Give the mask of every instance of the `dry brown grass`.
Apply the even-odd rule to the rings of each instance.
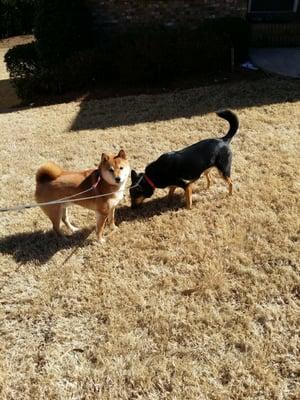
[[[58,239],[49,232],[50,225],[39,209],[1,215],[0,328],[0,385],[1,399],[215,399],[299,399],[299,313],[300,309],[299,246],[299,127],[300,115],[299,82],[268,79],[254,82],[245,82],[188,90],[183,93],[89,101],[85,106],[85,117],[94,130],[69,131],[81,107],[77,102],[19,111],[0,115],[1,129],[1,206],[33,201],[34,175],[39,165],[50,159],[68,168],[86,168],[97,164],[102,151],[114,152],[123,145],[131,159],[132,166],[139,169],[164,151],[179,148],[202,138],[220,136],[228,126],[211,112],[164,120],[163,116],[199,98],[213,112],[229,98],[240,118],[242,128],[232,142],[234,195],[229,199],[225,184],[217,177],[210,191],[204,191],[205,179],[196,184],[196,198],[192,211],[183,209],[184,200],[178,195],[170,209],[161,197],[165,194],[162,190],[139,211],[130,211],[128,197],[116,214],[121,228],[102,246],[95,241],[95,234],[84,231],[67,240]],[[147,116],[159,104],[156,120],[100,129],[108,120],[119,119],[123,107],[134,115],[136,101]],[[72,221],[84,227],[94,226],[94,214],[75,206],[71,211]],[[246,100],[249,107],[239,107]],[[265,105],[257,105],[262,97]]]

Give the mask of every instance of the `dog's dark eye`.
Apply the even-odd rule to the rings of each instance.
[[[123,170],[123,167],[120,167],[120,170]]]
[[[109,170],[110,172],[114,172],[114,168],[112,167],[110,167]]]

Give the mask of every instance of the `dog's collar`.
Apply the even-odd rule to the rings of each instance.
[[[155,190],[156,188],[156,186],[150,178],[145,174],[143,176],[149,185]]]

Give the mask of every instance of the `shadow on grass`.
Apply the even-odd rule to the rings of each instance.
[[[92,88],[87,88],[61,95],[45,96],[37,99],[35,103],[29,106],[25,104],[7,109],[0,108],[0,113],[9,113],[32,107],[36,108],[54,104],[67,103],[73,101],[80,101],[80,110],[69,128],[70,132],[84,130],[106,129],[111,127],[126,126],[149,122],[164,121],[179,118],[190,118],[194,116],[200,116],[224,108],[241,109],[254,106],[260,106],[272,104],[298,101],[300,97],[300,79],[267,76],[260,71],[251,73],[243,71],[238,71],[232,74],[211,75],[188,80],[176,81],[165,87],[132,87],[116,83],[96,86]]]
[[[86,243],[86,240],[91,233],[93,229],[84,229],[73,234],[73,235],[65,237],[58,237],[53,231],[45,232],[41,231],[20,233],[18,234],[7,236],[0,240],[0,253],[11,255],[19,263],[37,262],[40,264],[44,264],[56,253],[62,249],[69,249],[74,248],[76,249]]]
[[[0,80],[0,113],[9,112],[14,108],[11,107],[16,107],[20,105],[21,101],[17,95],[14,88],[13,87],[8,79],[6,80]]]
[[[158,198],[151,200],[145,201],[140,207],[133,209],[127,206],[122,206],[116,209],[116,221],[117,225],[123,222],[129,222],[137,220],[142,220],[149,219],[157,215],[172,211],[177,211],[177,210],[185,207],[185,201],[183,191],[182,193],[174,194],[172,201],[169,203],[166,197]]]
[[[58,237],[52,230],[45,232],[43,231],[27,232],[10,235],[0,239],[0,253],[12,255],[17,263],[24,263],[35,262],[43,264],[50,260],[57,252],[63,249],[74,249],[64,262],[70,258],[78,248],[88,244],[87,239],[94,230],[94,227],[83,229],[69,236]],[[167,211],[174,210],[184,206],[184,197],[179,195],[174,195],[173,201],[170,205],[165,198],[156,199],[148,201],[137,209],[132,209],[128,206],[124,206],[117,209],[116,218],[117,224],[124,222],[128,222],[141,219],[147,219],[163,213]],[[92,240],[96,240],[94,237]]]
[[[89,244],[88,238],[94,231],[94,227],[81,230],[69,236],[58,237],[52,230],[46,232],[42,231],[27,232],[10,235],[0,239],[0,253],[12,255],[16,262],[24,264],[31,262],[35,262],[39,264],[43,264],[50,260],[58,251],[69,249],[73,250],[63,263],[67,262],[70,257],[76,252],[78,248]],[[175,194],[170,205],[165,197],[148,201],[139,208],[135,209],[125,206],[117,208],[116,219],[117,225],[122,222],[128,222],[141,219],[144,220],[171,210],[175,210],[184,206],[184,197]],[[97,240],[94,236],[91,240]]]
[[[128,95],[124,97],[104,99],[96,98],[91,94],[85,97],[80,105],[80,109],[69,130],[74,131],[100,129],[105,129],[115,127],[170,120],[180,118],[190,118],[194,116],[200,116],[221,109],[231,108],[237,110],[250,107],[289,102],[294,102],[300,100],[300,80],[260,76],[260,79],[242,79],[238,80],[228,79],[215,83],[209,82],[203,86],[179,87],[170,88],[159,93],[149,93],[145,95]]]
[[[35,262],[42,265],[48,261],[60,250],[73,249],[63,262],[62,265],[68,261],[80,247],[87,246],[90,242],[89,237],[94,231],[94,227],[81,230],[69,236],[58,237],[52,230],[47,232],[41,231],[20,233],[7,236],[4,238],[0,239],[0,253],[12,255],[17,263],[25,264],[31,262]],[[178,194],[174,194],[172,201],[170,202],[164,197],[146,201],[139,208],[133,209],[127,206],[122,206],[116,209],[116,224],[118,225],[123,222],[131,222],[137,220],[145,220],[164,213],[175,211],[185,208],[185,201],[184,194],[179,192]],[[92,241],[97,240],[93,236]]]

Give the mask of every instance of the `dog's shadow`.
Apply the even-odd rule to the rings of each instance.
[[[162,214],[169,211],[175,211],[184,207],[185,203],[184,196],[178,193],[173,195],[173,197],[170,203],[166,197],[149,200],[142,204],[140,207],[133,209],[127,206],[122,206],[117,209],[116,216],[116,220],[117,224],[124,222],[130,222],[136,220],[143,220],[151,218],[154,216]]]
[[[17,263],[24,263],[35,262],[39,264],[45,264],[54,254],[63,249],[72,249],[77,248],[88,242],[86,240],[91,233],[93,229],[83,229],[70,236],[64,237],[59,237],[52,231],[45,232],[41,231],[20,233],[8,236],[0,240],[0,253],[12,255]]]
[[[25,264],[30,262],[34,262],[41,265],[46,263],[59,251],[63,249],[73,249],[74,251],[79,247],[88,245],[90,241],[88,238],[94,230],[94,228],[86,228],[66,237],[59,237],[51,230],[44,232],[40,230],[35,232],[27,232],[10,235],[0,239],[0,253],[12,255],[17,263]],[[136,220],[144,220],[163,213],[180,209],[184,207],[184,196],[179,194],[175,194],[170,204],[166,198],[159,198],[148,201],[140,207],[136,209],[132,209],[128,206],[124,206],[117,208],[116,219],[117,224],[124,222],[130,222]],[[90,239],[95,241],[95,238]]]

